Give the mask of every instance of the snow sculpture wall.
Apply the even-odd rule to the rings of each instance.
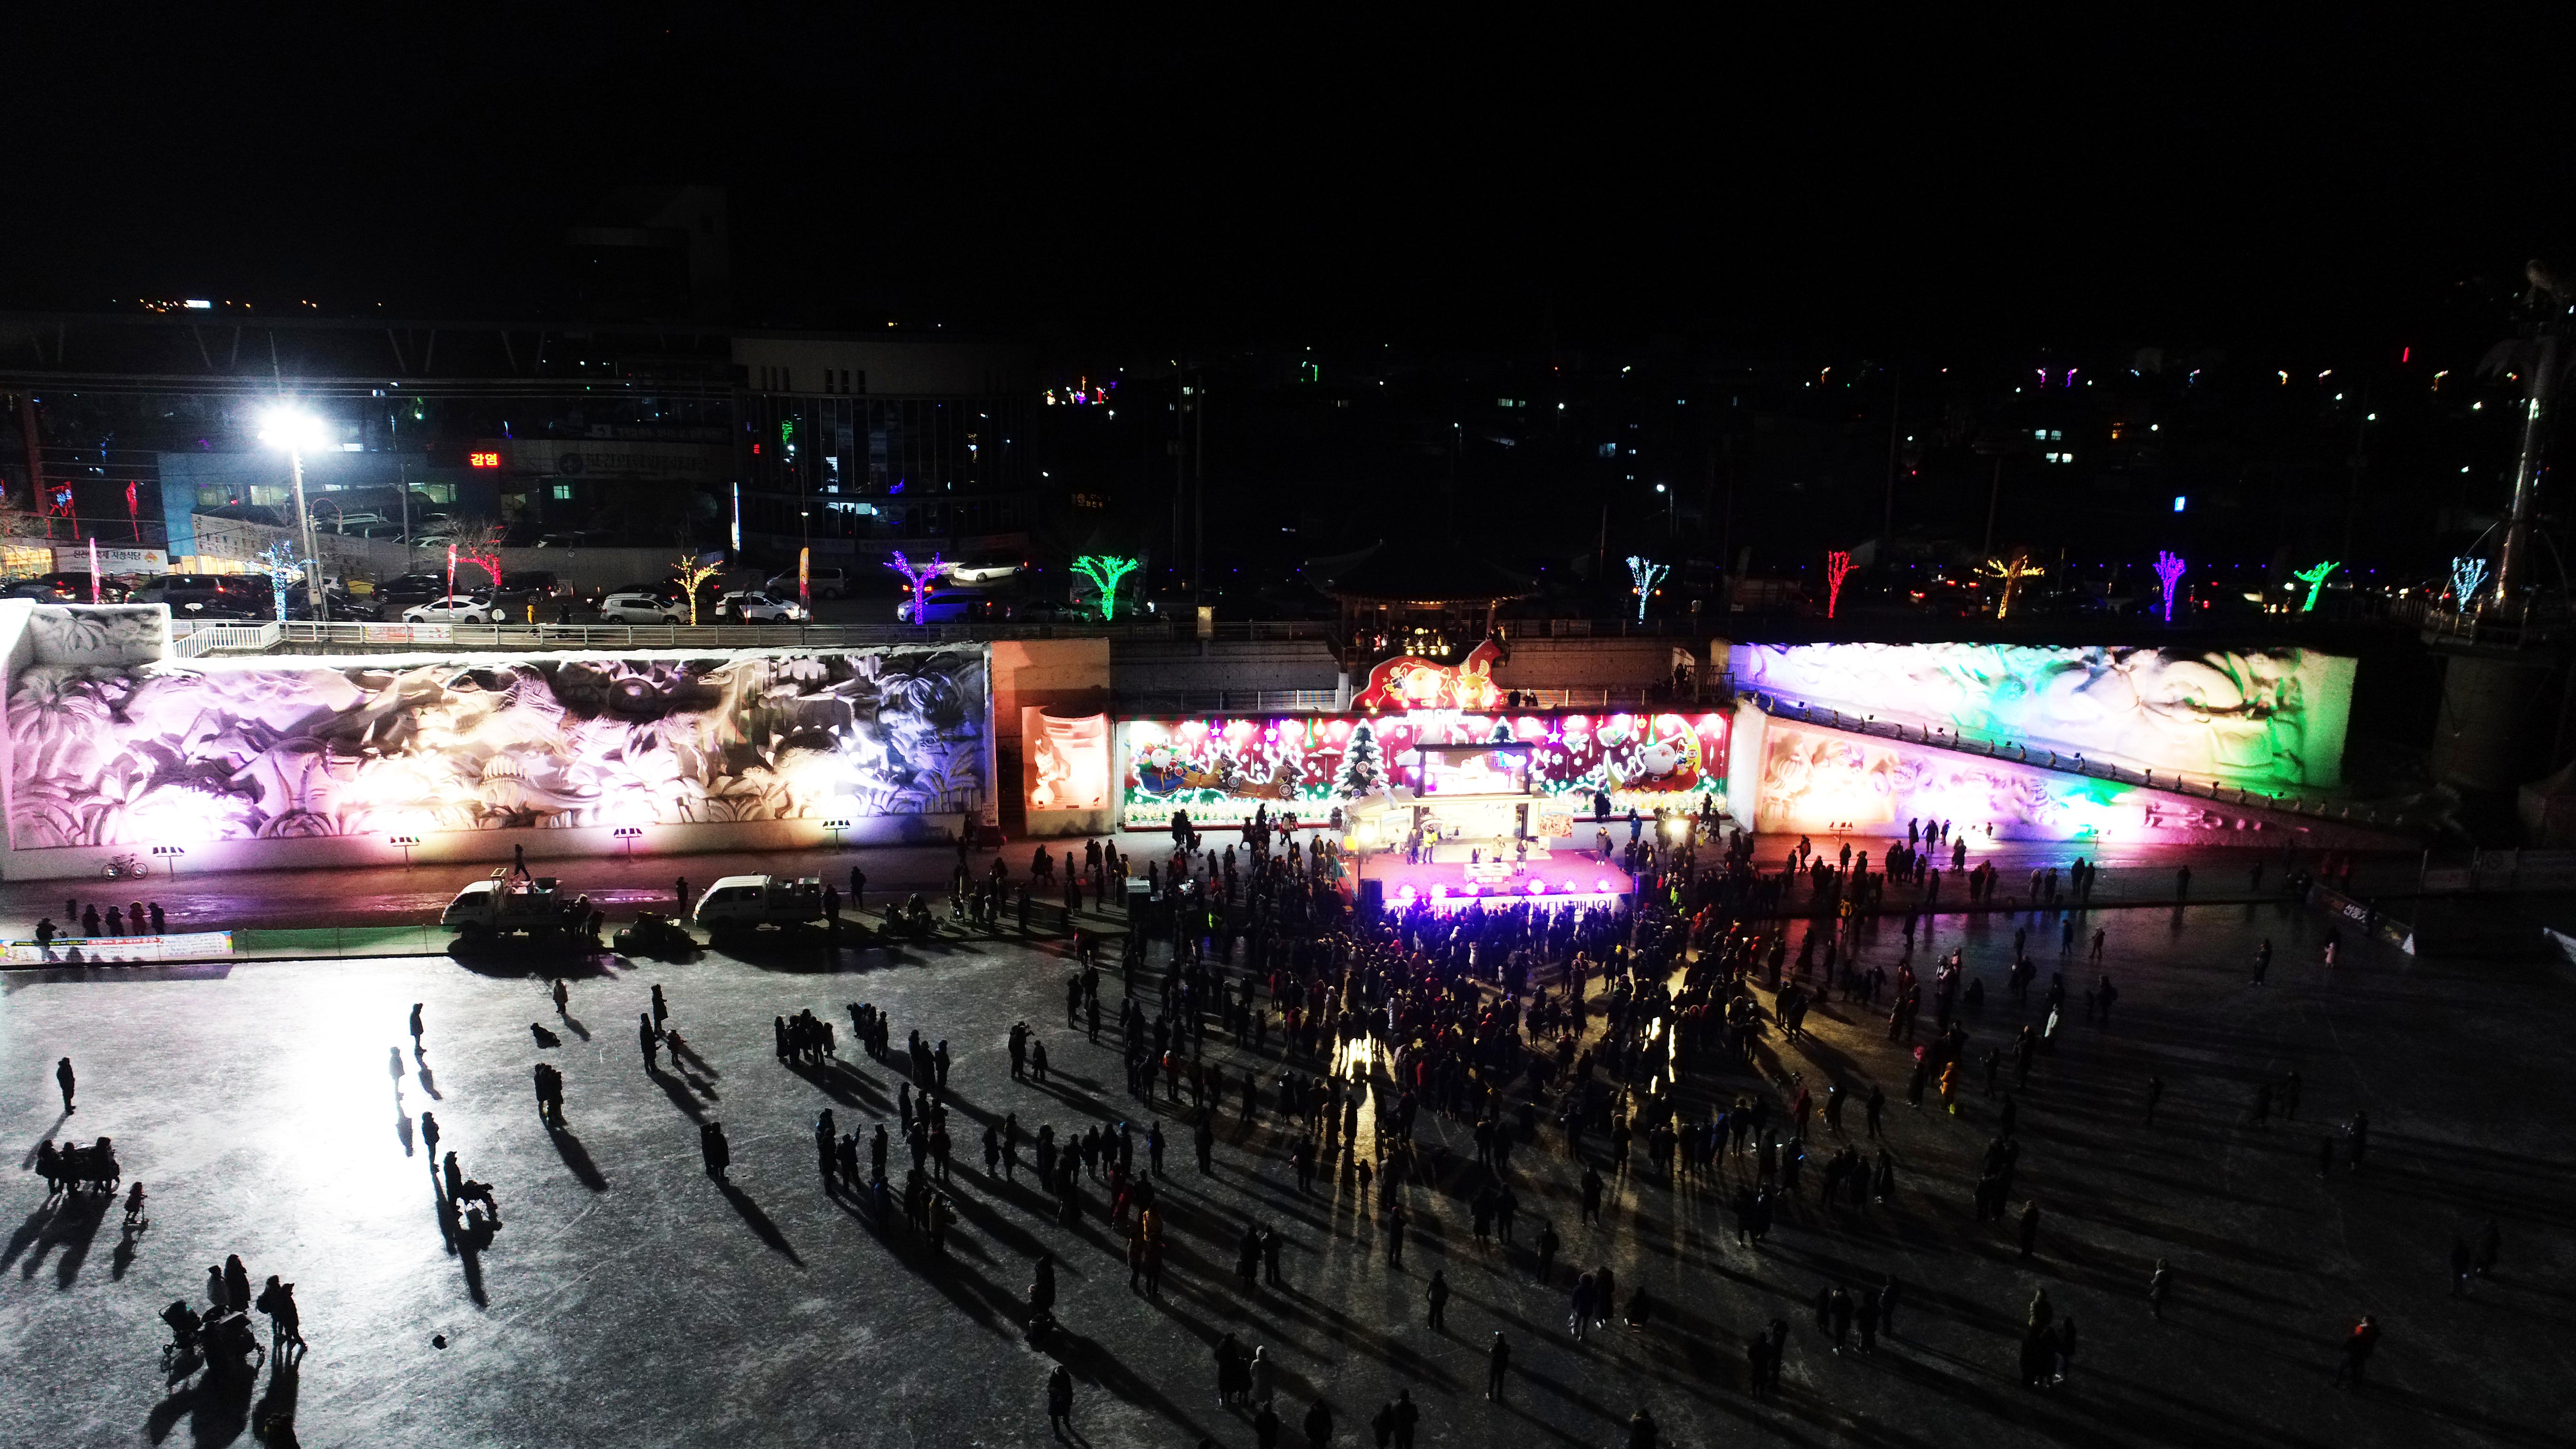
[[[1734,645],[1731,661],[1739,688],[1858,714],[1963,732],[1975,739],[2023,742],[2027,747],[2241,788],[2338,785],[2356,660],[2301,650],[2194,652],[2151,648],[2045,647],[1944,643],[1940,644]]]
[[[1760,831],[1904,836],[1908,821],[1945,820],[1977,840],[2122,841],[2279,846],[2322,843],[2315,827],[2268,812],[2126,784],[1774,718],[1764,726],[1756,822]],[[1738,780],[1738,796],[1752,796]]]
[[[50,627],[40,610],[30,627],[33,660],[19,669],[9,695],[11,845],[17,850],[550,827],[643,826],[960,813],[978,808],[988,792],[987,666],[982,647],[781,654],[750,652],[354,657],[297,663],[265,658],[135,664],[117,619],[75,618]]]

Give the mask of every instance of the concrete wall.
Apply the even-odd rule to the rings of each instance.
[[[999,641],[990,646],[990,671],[1001,829],[1014,838],[1029,831],[1021,782],[1023,766],[1022,737],[1023,708],[1035,707],[1060,715],[1087,715],[1106,711],[1110,706],[1112,647],[1105,638]]]
[[[1589,688],[1632,689],[1670,681],[1675,664],[1696,666],[1688,642],[1662,638],[1518,638],[1509,644],[1509,657],[1493,671],[1499,687],[1530,689]]]
[[[1111,647],[1111,666],[1116,690],[1122,695],[1168,694],[1177,692],[1331,690],[1335,687],[1339,668],[1330,646],[1322,640],[1120,640]]]

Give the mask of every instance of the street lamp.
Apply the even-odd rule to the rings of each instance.
[[[420,836],[408,834],[398,834],[389,837],[389,843],[403,851],[405,856],[406,870],[410,869],[412,862],[412,851],[423,843]]]
[[[152,846],[150,851],[154,856],[167,858],[171,878],[175,880],[176,869],[178,858],[186,853],[183,847],[177,845],[165,844]]]
[[[307,449],[319,450],[325,442],[323,423],[312,415],[285,403],[264,411],[260,420],[260,439],[269,446],[286,450],[290,457],[293,494],[304,555],[309,559],[319,559],[305,490],[302,457]],[[307,571],[308,596],[317,622],[328,621],[318,566]]]
[[[643,836],[645,832],[641,827],[628,826],[614,828],[613,837],[623,845],[627,860],[631,862],[633,849],[635,841]]]

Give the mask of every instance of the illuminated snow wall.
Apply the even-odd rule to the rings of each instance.
[[[41,610],[16,651],[7,713],[12,874],[30,874],[24,852],[361,837],[426,836],[531,827],[563,831],[647,827],[653,844],[674,842],[666,827],[848,819],[854,838],[889,838],[870,823],[978,811],[990,796],[987,657],[982,647],[775,654],[751,651],[373,657],[135,662],[153,654],[117,635],[144,627],[83,610],[50,641]]]
[[[2007,740],[2100,762],[2252,788],[2338,785],[2356,660],[2303,650],[2193,652],[2150,648],[2046,647],[1946,643],[1914,644],[1733,645],[1731,660],[1738,687],[1857,714],[1960,731],[1974,738]]]
[[[1321,818],[1335,806],[1400,785],[1421,789],[1420,756],[1406,756],[1418,743],[1471,744],[1498,740],[1528,744],[1533,798],[1579,798],[1586,816],[1593,790],[1607,790],[1617,810],[1650,813],[1659,806],[1696,812],[1705,796],[1724,808],[1731,717],[1725,713],[1483,713],[1425,710],[1381,715],[1122,720],[1119,724],[1120,820],[1126,828],[1159,829],[1180,809],[1201,825],[1246,822],[1264,805],[1274,814],[1293,804],[1304,818]],[[1451,759],[1458,771],[1473,775],[1490,757],[1481,754]],[[1369,746],[1353,757],[1364,730]]]
[[[2276,814],[2156,790],[1792,722],[1774,717],[1762,729],[1758,793],[1737,785],[1739,797],[1755,796],[1757,829],[1769,832],[1903,834],[1909,821],[1945,820],[1972,838],[2027,840],[2266,845],[2321,844],[2315,828]]]

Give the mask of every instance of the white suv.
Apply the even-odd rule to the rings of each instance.
[[[643,592],[626,592],[608,595],[599,605],[598,612],[603,621],[615,623],[684,624],[689,621],[689,611],[684,603]]]
[[[791,599],[774,599],[765,593],[757,591],[730,591],[719,596],[717,612],[720,618],[729,617],[746,622],[800,622],[808,617],[807,609]]]
[[[404,610],[401,618],[408,623],[478,621],[500,624],[510,620],[509,611],[486,594],[452,595],[432,599]]]

